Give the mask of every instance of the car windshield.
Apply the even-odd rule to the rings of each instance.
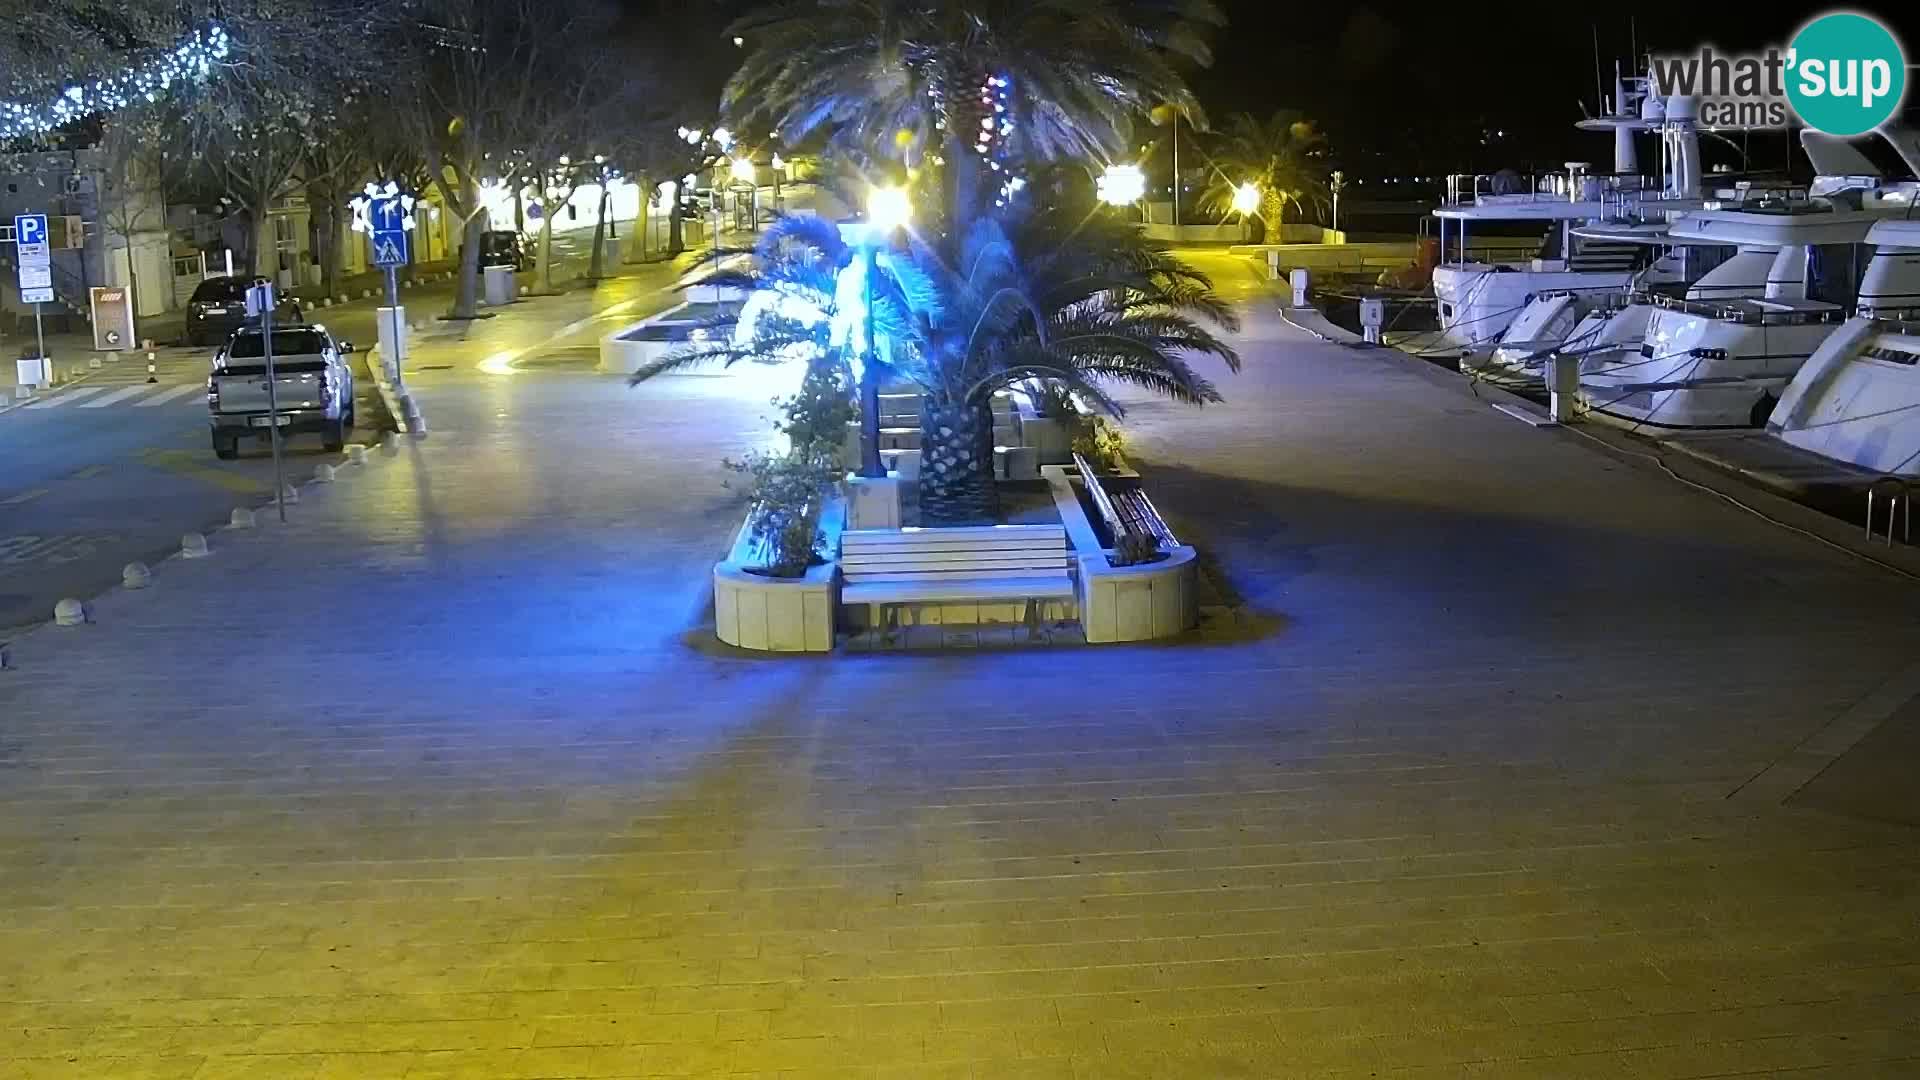
[[[224,277],[205,280],[195,290],[191,299],[196,302],[243,302],[246,285],[241,279]]]
[[[291,328],[286,330],[276,329],[271,336],[274,355],[312,355],[320,353],[329,346],[325,335],[316,330],[308,328]],[[258,359],[263,357],[262,335],[256,330],[235,335],[227,355],[233,359]]]

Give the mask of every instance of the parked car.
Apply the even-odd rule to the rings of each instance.
[[[520,234],[513,230],[493,230],[482,233],[480,266],[511,266],[518,272],[527,270],[529,266],[528,259]]]
[[[188,344],[196,346],[221,344],[235,331],[248,324],[245,293],[250,286],[266,282],[265,278],[221,275],[204,279],[196,288],[187,306],[185,329]],[[304,321],[301,308],[294,298],[282,295],[276,302],[274,318],[277,323],[296,324]]]
[[[275,402],[282,435],[319,434],[327,451],[340,451],[355,422],[353,371],[346,358],[354,350],[350,342],[336,342],[323,325],[276,326],[272,332]],[[272,427],[263,335],[258,328],[246,328],[235,333],[214,357],[207,392],[213,450],[220,459],[236,457],[242,437],[270,438]]]

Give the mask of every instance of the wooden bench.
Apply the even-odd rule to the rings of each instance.
[[[1024,601],[1024,622],[1032,636],[1040,630],[1039,606],[1043,601],[1069,599],[1075,595],[1064,528],[1059,525],[1012,525],[977,527],[887,530],[849,530],[841,534],[841,603],[869,605],[869,631],[881,630],[883,613],[895,605],[966,601]]]

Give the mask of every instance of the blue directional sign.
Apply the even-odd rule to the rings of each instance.
[[[407,232],[409,221],[408,208],[399,194],[373,199],[368,206],[368,219],[371,229],[374,265],[383,267],[403,265],[409,262],[410,248]]]

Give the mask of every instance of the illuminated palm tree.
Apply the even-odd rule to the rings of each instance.
[[[1262,122],[1247,113],[1231,117],[1214,150],[1214,178],[1202,198],[1203,209],[1225,216],[1235,210],[1234,193],[1243,184],[1252,184],[1259,192],[1258,213],[1264,227],[1266,243],[1280,243],[1288,208],[1297,205],[1324,207],[1329,196],[1323,166],[1314,153],[1324,145],[1324,139],[1301,114],[1283,109]]]
[[[963,228],[906,232],[879,263],[873,291],[873,326],[894,371],[922,388],[920,503],[923,525],[990,523],[998,512],[992,470],[992,395],[1023,379],[1051,382],[1116,415],[1123,410],[1108,392],[1114,384],[1146,389],[1197,406],[1222,399],[1213,384],[1190,365],[1191,357],[1211,355],[1237,371],[1239,355],[1206,324],[1234,328],[1235,319],[1206,279],[1112,213],[1033,212],[1024,202],[1006,210],[965,215]],[[745,332],[710,332],[707,344],[676,352],[634,376],[636,381],[699,363],[799,359],[844,363],[862,354],[844,335],[863,321],[838,298],[863,294],[837,285],[840,275],[863,265],[829,224],[785,218],[759,246],[753,269],[726,279],[756,291],[744,310],[755,313]]]
[[[810,0],[777,4],[739,20],[730,30],[751,50],[727,87],[725,103],[737,126],[770,127],[791,143],[822,128],[832,130],[840,143],[877,158],[921,157],[937,146],[947,161],[963,161],[986,119],[1013,121],[1012,139],[1024,157],[1105,159],[1129,145],[1133,118],[1164,102],[1195,112],[1199,108],[1174,65],[1178,58],[1205,65],[1211,58],[1200,31],[1224,21],[1212,0]],[[990,78],[1007,80],[1007,112],[1002,116],[981,95]]]

